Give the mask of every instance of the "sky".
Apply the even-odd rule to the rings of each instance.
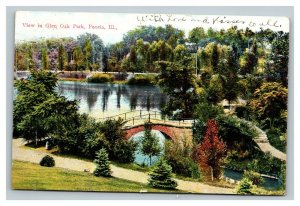
[[[75,38],[81,34],[88,32],[96,34],[103,40],[105,44],[112,44],[121,41],[124,34],[130,30],[143,25],[163,26],[169,24],[176,28],[184,30],[186,36],[193,27],[202,27],[207,30],[210,27],[217,30],[226,29],[232,26],[236,26],[239,28],[244,29],[248,26],[252,31],[257,31],[261,28],[267,29],[268,28],[275,31],[280,31],[289,32],[289,19],[285,17],[244,16],[204,15],[161,14],[144,14],[108,13],[90,13],[68,12],[44,12],[22,11],[16,12],[15,29],[15,43],[30,40],[34,40],[44,38],[52,38],[71,37]]]

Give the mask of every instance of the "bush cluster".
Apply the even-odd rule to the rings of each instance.
[[[43,157],[40,162],[40,165],[46,167],[53,167],[55,166],[55,162],[54,158],[48,155],[47,155]]]
[[[108,120],[104,122],[98,122],[94,119],[89,117],[86,115],[79,115],[73,129],[68,131],[63,135],[57,137],[57,142],[61,153],[68,154],[72,154],[91,159],[94,159],[96,154],[101,148],[105,148],[107,151],[110,159],[112,159],[122,163],[126,163],[133,162],[134,158],[134,154],[136,147],[135,142],[127,142],[124,138],[124,132],[122,129],[123,123],[123,119],[115,120]]]
[[[199,168],[197,164],[192,158],[192,152],[193,150],[192,145],[180,140],[180,142],[175,140],[175,142],[166,142],[165,145],[165,154],[164,156],[167,162],[172,166],[173,172],[179,175],[186,177],[190,177],[195,179],[199,179],[201,175],[200,172]]]
[[[154,85],[155,83],[155,77],[154,75],[146,74],[136,74],[136,75],[128,80],[127,84],[134,85]]]
[[[92,76],[88,77],[87,81],[93,83],[102,83],[113,82],[114,80],[114,76],[110,74],[107,74],[98,73],[94,74]]]

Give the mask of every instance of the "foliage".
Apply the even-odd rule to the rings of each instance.
[[[50,64],[49,59],[47,48],[43,47],[45,48],[42,48],[42,53],[41,51],[42,55],[41,53],[42,59],[42,69],[45,70],[49,70],[50,65],[48,64]]]
[[[67,64],[67,59],[65,58],[67,58],[64,46],[61,43],[58,49],[58,69],[61,71],[65,70],[65,68]]]
[[[96,163],[96,168],[94,172],[92,173],[96,176],[99,176],[110,177],[112,172],[111,172],[109,164],[110,164],[108,157],[108,155],[105,149],[103,148],[96,153],[96,157],[94,161],[95,165]]]
[[[287,133],[283,133],[280,128],[269,128],[271,129],[267,129],[266,132],[268,139],[271,145],[283,152],[286,152],[287,140]]]
[[[58,95],[55,91],[57,80],[56,74],[42,70],[40,71],[33,71],[30,78],[27,80],[20,80],[16,82],[16,87],[18,94],[14,102],[14,109],[13,113],[14,119],[14,134],[19,135],[30,141],[35,141],[35,143],[48,135],[56,133],[62,130],[65,126],[69,124],[70,120],[75,117],[78,107],[76,102],[67,100],[65,97]]]
[[[91,75],[87,80],[88,82],[95,83],[100,83],[113,82],[114,80],[114,79],[113,75],[109,74],[96,73],[96,74]]]
[[[268,58],[268,62],[266,65],[266,72],[268,76],[268,80],[271,81],[275,81],[280,83],[285,87],[287,87],[288,83],[288,73],[289,51],[289,34],[287,33],[282,32],[278,32],[272,42],[271,47],[271,51]]]
[[[85,41],[84,46],[83,44],[83,48],[82,51],[83,49],[84,62],[84,66],[85,70],[91,70],[91,65],[92,51],[93,49],[92,44],[90,38],[87,38]]]
[[[137,143],[133,141],[119,140],[117,140],[114,145],[113,151],[114,153],[114,157],[118,162],[123,163],[130,163],[134,161],[135,156],[135,151],[137,148]]]
[[[253,185],[251,181],[252,180],[250,180],[247,178],[243,178],[240,182],[237,187],[237,192],[238,194],[247,195],[252,194],[251,190],[253,189]]]
[[[218,116],[224,113],[222,108],[218,106],[216,106],[204,100],[197,105],[196,106],[194,113],[194,117],[196,120],[194,124],[193,125],[193,138],[197,144],[202,140],[205,134],[206,122],[210,119],[214,119]]]
[[[259,173],[256,172],[251,170],[245,170],[243,176],[244,177],[250,180],[254,185],[258,185],[262,184],[264,180]]]
[[[242,156],[246,157],[248,155],[254,154],[257,149],[256,144],[253,139],[257,136],[257,132],[253,126],[248,122],[233,116],[220,115],[216,118],[219,125],[219,134],[222,134],[222,138],[224,142],[225,141],[227,145],[227,149],[232,151],[233,150],[237,152]]]
[[[168,62],[162,61],[164,62],[159,62],[158,67],[160,68],[161,72],[158,77],[159,81],[157,82],[164,92],[168,94],[170,99],[165,108],[164,107],[164,112],[170,117],[179,119],[184,118],[191,118],[194,110],[195,105],[198,103],[197,86],[194,75],[191,68],[187,65],[183,65],[176,63]]]
[[[204,173],[207,177],[212,176],[215,178],[219,178],[219,177],[221,173],[221,167],[222,159],[225,157],[226,153],[226,144],[222,141],[218,135],[218,129],[217,122],[214,120],[208,120],[207,124],[206,125],[206,131],[205,136],[202,142],[197,145],[196,151],[196,155],[198,163]]]
[[[168,189],[174,189],[177,187],[177,183],[172,178],[172,173],[171,175],[172,169],[172,167],[166,163],[166,161],[162,159],[160,159],[153,170],[149,175],[148,184],[153,187],[155,188]]]
[[[152,163],[152,157],[155,156],[159,155],[161,153],[162,149],[160,145],[158,137],[154,134],[152,134],[150,129],[145,125],[145,133],[143,138],[141,138],[140,146],[140,150],[143,155],[149,156],[149,160],[150,166]]]
[[[53,167],[55,166],[55,162],[54,158],[48,155],[47,155],[43,157],[40,162],[40,165],[46,167]]]
[[[281,172],[281,168],[283,164],[285,163],[280,160],[273,157],[268,153],[264,153],[258,150],[253,154],[251,156],[242,154],[237,152],[229,152],[229,153],[225,160],[226,167],[238,171],[251,170],[261,174],[267,174],[273,176],[279,176]]]
[[[172,166],[173,172],[179,175],[196,179],[200,179],[200,172],[199,168],[197,164],[192,158],[193,153],[194,149],[192,143],[187,141],[186,138],[177,138],[173,141],[166,141],[165,144],[164,159]]]
[[[282,113],[284,113],[287,109],[287,101],[288,89],[281,84],[276,82],[267,82],[262,84],[260,88],[256,90],[252,98],[249,103],[251,110],[256,116],[258,120],[266,120],[270,122],[270,124],[269,128],[273,128],[276,120],[277,121],[283,120],[285,123],[286,119],[282,117]]]
[[[132,85],[151,85],[155,84],[155,76],[149,74],[143,75],[145,74],[135,74],[134,77],[130,78],[127,82],[127,84]]]
[[[73,61],[75,69],[75,71],[82,70],[83,66],[84,57],[81,49],[78,45],[77,48],[76,46],[73,52],[73,59],[74,59]]]

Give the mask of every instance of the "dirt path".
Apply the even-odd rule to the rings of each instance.
[[[23,139],[13,139],[12,147],[12,159],[17,160],[26,161],[34,163],[39,163],[43,156],[49,153],[38,151],[33,149],[22,147],[25,143]],[[226,194],[234,194],[234,189],[217,187],[208,185],[201,183],[197,182],[185,181],[176,179],[178,185],[177,189],[195,193]],[[54,157],[56,166],[57,167],[78,171],[82,171],[87,170],[85,171],[93,172],[96,166],[91,162],[81,160],[73,158],[56,156],[57,155],[50,155]],[[118,167],[114,165],[111,165],[112,175],[115,177],[141,183],[147,183],[148,176],[147,173],[132,170]]]

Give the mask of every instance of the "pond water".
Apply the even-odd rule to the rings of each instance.
[[[279,179],[264,177],[263,178],[264,182],[262,183],[264,184],[260,185],[266,189],[271,190],[275,190],[280,188],[281,187],[281,183]],[[243,172],[241,172],[233,170],[226,168],[224,168],[224,176],[235,180],[241,180],[243,175]]]
[[[118,84],[102,83],[104,84],[89,83],[66,81],[59,81],[58,88],[59,92],[70,100],[79,100],[79,109],[81,113],[86,113],[96,118],[99,117],[104,117],[111,116],[130,111],[135,110],[149,110],[160,111],[165,104],[167,100],[167,96],[163,93],[160,90],[157,86],[140,86],[132,85]]]
[[[144,155],[141,153],[139,147],[135,152],[135,158],[134,162],[140,165],[145,165],[150,166],[150,161],[149,157]],[[161,154],[163,154],[164,142],[165,144],[166,139],[164,135],[160,132],[156,130],[151,130],[152,135],[154,135],[158,138],[159,142],[160,145],[162,149]],[[138,143],[139,143],[144,136],[145,132],[143,131],[133,135],[130,139],[130,141],[134,141]],[[159,156],[155,156],[151,157],[151,165],[155,164],[159,159],[161,155],[157,155]]]

